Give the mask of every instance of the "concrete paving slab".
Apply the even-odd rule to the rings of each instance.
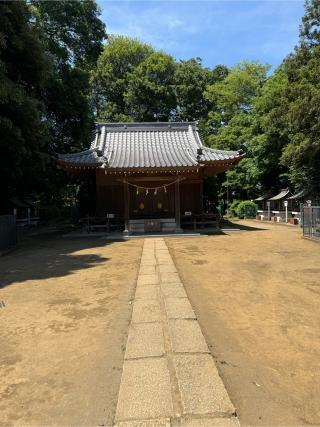
[[[140,265],[143,266],[156,266],[157,262],[155,258],[144,258],[142,259],[141,260]]]
[[[178,273],[170,272],[162,272],[164,273],[160,273],[160,278],[162,283],[166,282],[167,283],[177,283],[181,281],[179,276]]]
[[[157,322],[155,323],[141,323],[131,324],[128,337],[125,356],[125,359],[141,358],[148,357],[158,357],[163,355],[165,351],[164,346],[164,342],[163,331],[161,322]]]
[[[154,285],[159,283],[159,278],[157,274],[142,274],[144,275],[139,275],[137,281],[137,285]]]
[[[154,248],[153,248],[148,251],[144,251],[142,254],[141,259],[155,258],[153,257],[155,257]]]
[[[120,422],[115,425],[115,427],[169,427],[171,426],[170,422],[170,418],[163,418],[159,419],[141,420],[133,420]]]
[[[155,249],[155,245],[152,243],[151,244],[147,244],[143,246],[142,254],[144,255],[148,254]]]
[[[162,257],[157,259],[157,263],[159,266],[162,265],[170,265],[168,264],[174,265],[174,263],[171,257]]]
[[[185,320],[179,319],[177,320],[169,320],[169,330],[172,349],[174,352],[185,353],[210,353],[206,343],[199,325],[196,320]]]
[[[177,271],[163,238],[145,241],[137,284],[121,382],[115,419],[118,427],[239,427],[238,420],[233,417],[234,409],[221,380],[204,338]],[[169,340],[165,339],[164,332],[169,333]],[[170,371],[168,367],[168,360],[170,360]]]
[[[141,265],[139,271],[139,275],[143,275],[156,274],[156,265]]]
[[[157,299],[159,295],[160,287],[159,285],[141,285],[136,288],[135,300],[144,299],[151,300],[153,299]]]
[[[142,254],[141,258],[142,262],[144,260],[156,258],[155,257],[154,249],[150,250],[149,252],[145,253]]]
[[[151,249],[150,250],[146,252],[146,251],[142,253],[141,259],[143,259],[154,258],[155,256],[154,250],[153,248]]]
[[[189,302],[188,298],[165,298],[165,304],[167,315],[169,319],[195,319],[196,317],[194,312]]]
[[[116,421],[135,419],[162,418],[166,418],[172,416],[173,410],[169,372],[165,358],[146,358],[148,359],[130,360],[125,360],[123,370],[121,383],[116,413]]]
[[[170,255],[159,255],[161,256],[157,256],[157,261],[159,265],[166,264],[174,264],[173,261],[171,263],[171,259]]]
[[[171,424],[171,427],[227,427],[240,427],[240,424],[238,418],[232,417],[230,418],[198,418],[180,419],[176,425],[173,421]]]
[[[156,248],[167,248],[167,246],[163,239],[161,238],[156,240],[155,241],[154,243]]]
[[[134,301],[133,308],[132,318],[131,323],[135,323],[156,322],[161,320],[161,315],[160,304],[158,300],[144,300],[142,299]]]
[[[165,264],[161,265],[159,265],[159,269],[160,273],[177,273],[177,270],[174,264],[169,264],[167,265]]]
[[[232,415],[235,410],[229,398],[218,372],[211,355],[207,354],[191,355],[173,355],[173,361],[178,382],[183,410],[183,414],[187,414],[200,415],[217,413],[221,414]]]
[[[179,283],[162,283],[161,285],[161,289],[162,293],[165,298],[171,297],[172,298],[187,298],[187,295],[181,282]]]

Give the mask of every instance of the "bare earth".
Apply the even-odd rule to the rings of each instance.
[[[174,259],[200,323],[227,389],[240,417],[241,425],[320,425],[320,244],[302,239],[300,229],[248,221],[241,224],[254,228],[249,231],[231,232],[226,234],[207,237],[177,239],[165,239]]]
[[[133,297],[143,240],[110,243],[106,240],[66,239],[60,237],[35,240],[32,244],[0,259],[0,300],[5,302],[5,307],[0,308],[0,425],[112,425],[120,382],[129,321],[131,317],[130,301]]]
[[[0,302],[4,301],[5,307],[0,308],[0,425],[30,426],[51,425],[112,425],[118,394],[133,297],[143,243],[143,239],[112,243],[105,240],[50,238],[37,238],[30,244],[7,256],[0,259]],[[254,222],[242,222],[248,230],[206,237],[165,239],[168,245],[228,392],[238,412],[242,425],[287,425],[320,425],[320,244],[301,239],[301,229]]]

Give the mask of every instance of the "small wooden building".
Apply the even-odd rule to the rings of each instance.
[[[270,220],[269,215],[270,217],[270,213],[268,207],[268,200],[272,197],[270,193],[267,193],[263,195],[258,197],[259,198],[254,199],[254,201],[258,206],[256,219],[263,220]]]
[[[125,232],[144,231],[144,224],[150,219],[164,231],[181,231],[181,216],[203,214],[203,183],[204,179],[227,170],[238,163],[243,156],[243,152],[217,150],[205,146],[201,139],[195,122],[173,122],[157,123],[113,123],[97,124],[95,138],[89,150],[59,156],[59,162],[65,170],[95,170],[96,180],[96,216],[123,217]]]

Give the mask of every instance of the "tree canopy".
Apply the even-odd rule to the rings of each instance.
[[[17,2],[0,1],[0,106],[1,150],[0,168],[2,193],[6,199],[14,194],[29,195],[43,195],[46,200],[59,200],[67,182],[64,176],[56,167],[54,156],[58,153],[77,151],[88,147],[95,121],[178,121],[197,120],[207,145],[223,149],[245,150],[246,156],[237,167],[211,182],[208,188],[223,197],[228,184],[235,198],[250,198],[269,190],[276,191],[287,185],[296,191],[307,186],[320,187],[320,0],[305,0],[305,13],[301,21],[299,42],[292,53],[272,73],[269,66],[261,63],[244,61],[230,68],[220,65],[210,68],[204,67],[200,58],[178,60],[140,40],[124,36],[106,35],[99,8],[94,0],[64,0],[58,1],[25,0]]]
[[[47,141],[45,129],[42,125],[41,117],[43,113],[43,105],[41,101],[41,93],[46,83],[46,78],[49,68],[49,63],[37,31],[30,23],[31,17],[29,9],[23,2],[0,2],[0,128],[1,136],[0,179],[1,193],[4,200],[19,188],[21,192],[27,191],[31,188],[38,188],[44,168],[44,145]]]

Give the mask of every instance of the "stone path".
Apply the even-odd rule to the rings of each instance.
[[[145,239],[138,278],[129,333],[115,419],[116,427],[208,427],[217,426],[234,427],[239,426],[239,420],[234,416],[235,411],[219,375],[181,281],[163,237],[153,239]]]

